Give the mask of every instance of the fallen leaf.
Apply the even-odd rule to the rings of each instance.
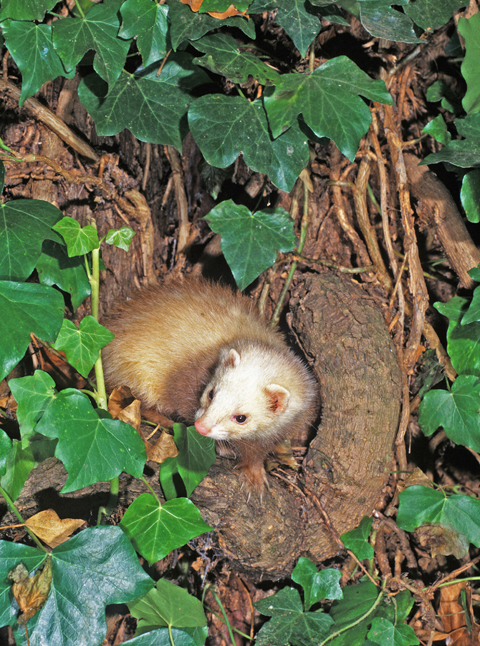
[[[67,540],[73,532],[86,522],[81,519],[60,519],[54,510],[50,509],[38,513],[27,520],[24,524],[37,536],[50,547],[54,548]]]
[[[166,432],[162,431],[159,439],[153,444],[146,442],[145,443],[147,454],[147,460],[151,460],[160,463],[164,462],[168,457],[174,457],[178,455],[178,450],[174,442],[173,436]]]
[[[20,613],[17,619],[19,625],[25,625],[36,613],[44,604],[48,597],[51,585],[52,578],[51,557],[48,557],[42,570],[38,569],[34,576],[29,577],[27,569],[22,562],[13,570],[9,573],[8,577],[13,581],[12,588],[12,592],[20,609]]]
[[[246,11],[240,11],[235,8],[234,4],[231,4],[225,12],[205,12],[209,15],[217,19],[223,19],[232,16],[239,15],[243,15],[247,16]],[[189,5],[192,11],[198,12],[204,0],[181,0],[182,3]]]

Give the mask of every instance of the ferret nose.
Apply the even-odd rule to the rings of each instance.
[[[195,427],[198,432],[202,435],[208,435],[208,434],[210,431],[210,429],[205,426],[200,420],[197,420],[195,423]]]

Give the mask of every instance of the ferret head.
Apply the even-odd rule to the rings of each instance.
[[[212,378],[203,393],[200,402],[201,406],[195,416],[195,427],[198,432],[216,440],[271,440],[278,436],[280,440],[285,434],[285,430],[291,423],[311,402],[311,397],[305,402],[305,389],[301,379],[307,382],[313,381],[299,359],[288,350],[282,350],[266,345],[253,343],[237,348],[227,348],[222,351],[219,363]]]

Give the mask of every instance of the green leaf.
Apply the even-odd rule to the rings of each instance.
[[[293,588],[284,588],[274,595],[254,603],[255,608],[263,614],[272,617],[270,621],[263,625],[257,636],[256,646],[285,646],[290,643],[295,646],[314,646],[326,636],[333,622],[330,616],[322,612],[303,612],[299,592]]]
[[[369,2],[359,2],[360,12],[360,20],[365,29],[371,34],[376,37],[394,41],[414,44],[424,42],[415,34],[413,22],[408,16],[394,9],[386,4],[385,0],[370,0]],[[392,3],[388,0],[388,5]]]
[[[266,91],[264,101],[273,137],[277,137],[282,132],[293,125],[301,114],[310,129],[319,137],[328,137],[333,140],[342,153],[353,162],[361,139],[367,132],[371,122],[371,113],[359,95],[381,103],[392,104],[392,99],[381,79],[373,80],[352,61],[343,55],[323,64],[310,74],[284,74],[275,89]]]
[[[22,87],[19,102],[20,108],[26,99],[39,91],[43,84],[60,76],[66,76],[73,79],[74,71],[70,74],[66,73],[61,61],[54,48],[52,40],[52,27],[48,25],[37,24],[30,22],[7,20],[2,23],[2,30],[7,48],[22,74]]]
[[[423,29],[431,31],[446,24],[450,19],[454,12],[465,6],[464,0],[443,0],[440,2],[437,0],[417,0],[414,2],[410,2],[404,9],[406,14],[418,25]]]
[[[429,122],[427,124],[423,129],[422,132],[430,135],[434,137],[437,142],[444,144],[442,145],[447,145],[451,140],[451,136],[448,130],[445,122],[442,115],[440,114]]]
[[[143,67],[147,67],[151,64],[164,58],[167,48],[166,39],[168,28],[168,6],[153,3],[149,0],[128,0],[121,5],[122,26],[118,34],[122,38],[130,38],[137,37],[137,45],[142,57]]]
[[[185,4],[181,3],[176,0],[169,0],[167,4],[169,7],[170,35],[174,52],[180,47],[184,41],[196,41],[209,32],[218,29],[220,25],[223,26],[236,27],[244,32],[247,36],[253,40],[256,38],[254,22],[241,16],[236,16],[224,19],[220,21],[206,14],[198,12],[194,12]]]
[[[0,280],[9,280],[24,281],[31,275],[42,252],[42,242],[47,239],[61,242],[61,238],[52,231],[51,227],[63,216],[59,209],[47,202],[39,200],[21,200],[9,201],[0,205]]]
[[[79,257],[69,258],[67,253],[67,249],[65,245],[46,240],[43,244],[42,248],[42,252],[36,266],[37,273],[41,284],[49,286],[56,285],[61,289],[71,295],[72,307],[76,310],[83,301],[90,295],[91,291],[90,284],[86,272],[84,259]]]
[[[6,457],[6,473],[1,479],[2,486],[9,494],[14,502],[20,494],[27,479],[32,469],[49,457],[53,457],[56,443],[50,440],[43,438],[37,441],[23,442],[14,441],[10,451]]]
[[[107,86],[97,75],[90,75],[83,79],[78,90],[80,100],[95,122],[98,135],[102,136],[115,135],[127,127],[137,139],[146,142],[169,145],[181,150],[182,141],[187,133],[186,114],[188,107],[192,100],[191,92],[196,86],[209,82],[209,76],[192,63],[193,57],[188,54],[180,53],[169,57],[162,70],[161,75],[157,76],[157,68],[150,71],[143,71],[138,75],[131,75],[124,72],[107,94]]]
[[[452,385],[451,391],[434,390],[427,393],[421,403],[420,408],[419,422],[424,434],[428,436],[435,432],[439,426],[443,427],[448,437],[457,444],[465,445],[476,451],[480,451],[480,379],[472,375],[460,374]]]
[[[273,183],[281,189],[287,192],[291,190],[300,173],[308,162],[309,154],[307,138],[297,125],[273,141],[270,135],[270,129],[261,100],[250,102],[245,98],[237,96],[208,95],[195,100],[190,107],[188,117],[192,135],[208,163],[222,169],[233,163],[241,152],[246,163],[252,170],[267,174]]]
[[[449,323],[447,334],[447,350],[453,366],[458,373],[463,373],[476,375],[480,375],[480,323],[474,322],[467,325],[460,325],[467,309],[468,302],[464,298],[458,297],[453,297],[446,303],[435,303],[434,306],[440,313],[448,317]]]
[[[68,361],[81,375],[87,378],[94,364],[98,358],[100,350],[110,342],[114,338],[114,334],[97,322],[95,318],[91,316],[86,316],[81,320],[78,330],[74,323],[64,318],[62,326],[54,346],[58,350],[64,351]]]
[[[296,239],[293,229],[293,222],[289,214],[281,207],[259,211],[252,213],[245,205],[235,205],[232,199],[219,204],[205,217],[213,231],[222,236],[221,247],[239,288],[244,289],[276,261],[277,251],[286,252],[290,251],[296,246]]]
[[[7,457],[12,448],[12,441],[6,433],[0,428],[0,480],[5,475],[7,466]]]
[[[307,558],[300,557],[291,575],[292,580],[303,587],[304,591],[304,604],[306,612],[316,603],[323,599],[338,599],[342,598],[343,594],[339,585],[339,581],[341,577],[341,572],[333,569],[326,569],[318,572],[314,563]]]
[[[160,481],[165,497],[169,499],[181,496],[189,496],[205,476],[216,458],[215,447],[215,441],[199,434],[193,426],[188,428],[182,424],[173,424],[174,440],[179,452],[177,456],[165,460],[162,464],[160,470]],[[179,475],[184,487],[180,486],[177,479]]]
[[[157,499],[148,492],[137,497],[127,510],[122,519],[120,525],[132,542],[136,550],[151,564],[167,556],[171,551],[184,545],[190,540],[205,532],[212,531],[211,527],[204,522],[197,507],[188,498],[179,498],[167,501],[162,506]]]
[[[118,32],[120,25],[119,10],[123,0],[111,0],[102,4],[96,4],[84,17],[76,18],[70,17],[55,21],[53,25],[53,44],[65,67],[69,71],[73,70],[87,52],[92,49],[96,53],[93,63],[94,69],[100,77],[106,81],[109,86],[113,85],[120,75],[122,71],[131,42],[118,37]]]
[[[68,479],[62,490],[62,494],[77,490],[99,481],[110,481],[124,471],[136,477],[141,477],[146,459],[144,444],[137,432],[129,425],[121,421],[99,417],[85,394],[73,389],[67,389],[59,393],[47,409],[36,427],[36,431],[48,437],[58,438],[55,456],[63,462],[68,473]]]
[[[467,310],[461,320],[461,324],[464,325],[474,322],[480,321],[480,288],[478,287],[474,290],[472,299],[469,305]],[[474,278],[475,275],[469,274]]]
[[[128,251],[130,246],[131,241],[135,233],[129,226],[124,226],[117,230],[109,230],[105,238],[105,242],[111,245],[115,246],[124,250],[124,251]]]
[[[174,628],[170,632],[167,628],[155,630],[144,634],[127,641],[128,646],[172,646],[172,644],[175,646],[203,646],[206,637],[199,643],[194,640],[187,632]]]
[[[62,295],[52,288],[36,284],[0,281],[0,310],[3,314],[0,318],[0,338],[8,340],[8,344],[0,345],[0,379],[4,378],[23,357],[30,341],[30,336],[32,332],[41,339],[51,342],[55,340],[62,323],[64,310],[64,301]]]
[[[439,152],[428,155],[422,160],[421,164],[431,164],[441,162],[448,162],[461,168],[480,167],[480,112],[468,115],[462,119],[456,119],[454,123],[458,133],[466,138],[461,140],[457,139],[453,140]]]
[[[372,546],[368,541],[372,525],[373,518],[371,517],[364,516],[357,528],[341,535],[341,538],[346,548],[351,550],[359,560],[370,559],[374,557],[374,551]]]
[[[192,596],[184,589],[164,579],[160,579],[154,588],[142,597],[129,603],[128,608],[133,617],[139,620],[137,627],[137,634],[142,634],[158,627],[182,628],[189,627],[206,626],[206,619],[202,604],[199,600]]]
[[[57,4],[58,0],[20,0],[2,0],[0,12],[0,21],[10,18],[15,20],[38,21],[43,21],[46,12],[51,10]]]
[[[110,526],[90,528],[84,530],[52,551],[52,583],[46,603],[28,622],[30,645],[52,644],[66,646],[99,646],[106,634],[105,606],[109,604],[126,603],[146,593],[153,585],[151,578],[144,572],[130,543],[119,527]],[[0,546],[0,598],[6,597],[3,604],[5,613],[16,613],[18,608],[10,592],[8,572],[21,562],[31,571],[48,558],[43,551],[1,541]],[[24,627],[18,627],[15,635],[17,644],[26,644]]]
[[[203,2],[199,10],[199,11],[204,12],[216,12],[223,13],[229,8],[232,3],[228,0],[203,0]],[[252,0],[236,0],[234,4],[235,8],[239,11],[245,11],[248,7]]]
[[[480,55],[480,15],[476,14],[467,19],[463,18],[459,18],[458,25],[458,30],[465,40],[465,47],[466,51],[464,59],[461,66],[461,71],[467,85],[467,91],[462,101],[463,108],[467,114],[476,113],[480,112],[480,82],[478,72],[478,62]]]
[[[372,626],[368,634],[368,638],[375,643],[385,646],[412,646],[420,643],[416,636],[412,627],[408,625],[398,625],[396,626],[386,619],[377,616],[372,622]]]
[[[462,186],[460,196],[462,205],[469,221],[473,223],[480,223],[480,169],[474,169],[465,174],[462,180]]]
[[[450,525],[455,529],[466,536],[477,548],[480,544],[480,501],[470,496],[462,495],[453,495],[448,498],[442,492],[420,485],[413,485],[399,494],[399,511],[397,517],[397,523],[399,527],[412,533],[418,526],[434,523],[440,523],[444,525]]]
[[[20,427],[22,440],[28,440],[34,432],[35,427],[45,411],[55,398],[55,382],[49,374],[40,370],[36,370],[33,376],[28,376],[9,380],[9,386],[14,397],[18,405],[17,412],[17,417]]]
[[[194,45],[196,49],[207,54],[199,58],[195,58],[193,62],[206,68],[215,73],[226,77],[234,83],[246,84],[250,75],[263,85],[277,84],[281,78],[279,73],[264,63],[250,52],[241,52],[237,43],[231,35],[223,33],[216,33],[195,41]]]
[[[70,217],[65,217],[52,227],[52,228],[60,234],[64,239],[68,249],[68,256],[71,257],[83,255],[95,249],[98,249],[100,245],[96,228],[92,225],[88,225],[81,227],[78,221]]]
[[[287,33],[300,53],[303,58],[306,55],[308,48],[320,31],[321,24],[315,8],[308,6],[305,0],[289,0],[289,2],[277,4],[277,10],[276,21]]]

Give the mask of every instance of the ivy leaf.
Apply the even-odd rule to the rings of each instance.
[[[30,341],[30,332],[34,334],[45,341],[54,342],[62,323],[64,311],[64,301],[62,295],[52,288],[36,284],[0,281],[0,310],[3,314],[0,318],[0,338],[8,339],[8,344],[3,344],[0,348],[0,380],[4,378],[23,357]]]
[[[466,299],[459,297],[453,297],[446,303],[435,303],[434,306],[438,311],[449,319],[449,325],[447,331],[447,350],[452,362],[453,366],[458,373],[463,373],[476,375],[480,375],[480,322],[474,322],[463,325],[463,318],[468,307],[468,303]]]
[[[78,329],[72,321],[64,319],[62,326],[54,346],[58,350],[64,351],[68,361],[83,377],[87,378],[90,371],[98,358],[100,350],[110,342],[114,337],[113,333],[96,321],[95,317],[89,316],[85,316],[81,321]]]
[[[414,3],[410,2],[405,7],[405,13],[418,25],[423,29],[431,31],[444,25],[449,21],[454,12],[465,6],[464,0],[444,0],[440,2],[437,0],[416,0]]]
[[[105,238],[106,243],[117,247],[123,249],[124,251],[128,251],[130,246],[131,241],[135,233],[130,227],[124,226],[117,230],[109,230]]]
[[[174,440],[179,452],[177,456],[165,460],[162,464],[160,471],[160,481],[165,497],[169,499],[181,496],[189,497],[193,491],[205,476],[216,458],[215,447],[215,441],[199,434],[193,426],[188,428],[182,424],[173,424]],[[178,475],[181,479],[181,486],[178,482]]]
[[[47,239],[43,244],[40,257],[36,264],[36,269],[41,284],[49,286],[56,285],[61,289],[71,295],[72,307],[76,310],[83,301],[90,295],[91,291],[90,284],[86,272],[84,259],[77,257],[68,258],[67,247],[63,244],[57,243]]]
[[[413,44],[424,42],[416,36],[412,20],[406,15],[394,9],[390,6],[391,0],[375,0],[367,2],[359,2],[361,23],[369,33],[378,38],[384,38],[390,40]]]
[[[54,457],[55,442],[42,438],[41,440],[25,442],[14,441],[10,450],[6,457],[6,473],[1,479],[2,487],[7,491],[14,502],[20,494],[29,475],[32,469],[49,457]]]
[[[480,85],[477,72],[480,53],[480,44],[478,35],[480,30],[480,15],[476,14],[467,19],[463,18],[459,18],[458,25],[458,31],[465,40],[465,56],[461,66],[461,71],[467,85],[467,91],[462,101],[463,108],[467,114],[477,113],[480,112]]]
[[[70,217],[65,217],[52,227],[52,228],[59,233],[64,239],[68,249],[68,256],[71,257],[83,255],[95,249],[98,249],[100,245],[96,228],[92,225],[81,226],[78,221]]]
[[[274,138],[293,125],[301,114],[310,129],[319,137],[329,137],[349,160],[354,161],[360,140],[367,132],[371,122],[371,113],[359,95],[381,103],[392,104],[392,99],[381,79],[373,80],[352,61],[343,55],[323,64],[310,74],[286,74],[281,77],[281,82],[273,89],[266,89],[264,101],[270,127]]]
[[[39,200],[25,200],[21,199],[8,202],[0,205],[0,215],[1,219],[0,232],[0,279],[9,280],[24,281],[31,275],[42,252],[42,242],[47,239],[61,242],[61,238],[50,228],[63,217],[59,209],[47,202]]]
[[[15,20],[36,21],[41,21],[44,19],[45,13],[51,10],[57,4],[58,0],[22,0],[22,2],[18,2],[18,0],[2,0],[0,12],[0,21],[3,21],[8,18]]]
[[[242,152],[246,163],[252,170],[267,174],[274,184],[284,191],[290,191],[299,175],[308,162],[309,152],[307,139],[298,126],[292,128],[281,136],[273,140],[270,135],[270,128],[261,100],[250,102],[243,97],[236,96],[208,95],[195,100],[191,105],[188,114],[188,119],[192,134],[203,155],[210,165],[222,168],[229,167]]]
[[[224,19],[219,24],[219,20],[206,14],[198,12],[193,12],[190,7],[176,0],[169,0],[167,3],[169,7],[170,35],[172,42],[172,46],[175,52],[181,46],[184,41],[196,41],[209,32],[218,29],[220,25],[232,27],[236,27],[244,32],[247,36],[253,40],[256,38],[254,22],[241,16],[235,16]]]
[[[372,546],[368,541],[372,525],[373,519],[374,518],[365,516],[362,519],[358,527],[346,533],[342,534],[341,538],[346,548],[351,550],[359,560],[374,558],[374,551]]]
[[[276,21],[287,33],[300,53],[303,58],[306,55],[308,48],[320,31],[321,25],[319,18],[314,8],[308,6],[305,0],[289,0],[289,2],[277,4],[277,10]]]
[[[40,370],[36,370],[33,376],[28,376],[9,380],[9,386],[14,397],[18,405],[17,412],[17,417],[20,427],[23,441],[27,439],[33,434],[36,425],[48,407],[55,400],[55,382],[49,374]]]
[[[291,575],[292,580],[302,586],[304,590],[304,600],[305,610],[309,610],[311,606],[323,599],[341,599],[343,595],[342,591],[339,585],[341,574],[338,570],[332,569],[326,569],[318,572],[314,563],[307,558],[300,557]]]
[[[6,433],[0,428],[0,481],[6,472],[7,464],[7,456],[10,451],[12,447],[12,441]]]
[[[404,624],[396,625],[384,618],[380,617],[375,617],[372,622],[372,626],[368,634],[368,638],[373,642],[382,646],[388,644],[394,646],[412,646],[420,643],[416,636],[412,627]]]
[[[474,169],[465,174],[462,180],[462,186],[460,196],[462,205],[469,221],[473,223],[480,223],[480,169]]]
[[[452,385],[451,391],[439,390],[432,390],[427,393],[421,403],[420,408],[419,423],[425,435],[429,436],[435,432],[439,426],[443,427],[448,437],[457,444],[465,445],[476,451],[480,451],[480,379],[472,375],[460,374]]]
[[[137,45],[141,55],[144,69],[155,62],[164,58],[167,49],[166,38],[168,30],[168,6],[153,3],[149,0],[128,0],[121,5],[122,26],[117,36],[128,39],[137,37]]]
[[[128,608],[133,617],[139,620],[137,627],[137,634],[142,634],[152,630],[157,627],[179,628],[184,627],[204,627],[207,623],[202,603],[182,588],[165,579],[161,579],[156,583],[156,587],[151,590],[144,596],[129,603]]]
[[[430,135],[434,137],[436,141],[446,146],[451,140],[451,136],[448,130],[443,116],[440,114],[429,122],[427,124],[423,129],[422,132]]]
[[[45,604],[28,623],[29,640],[30,646],[39,646],[46,643],[67,646],[96,646],[106,635],[105,607],[109,604],[128,602],[147,592],[153,585],[152,579],[144,572],[128,539],[118,526],[86,528],[77,535],[52,550],[52,581],[50,591]],[[8,623],[14,625],[17,608],[11,595],[7,575],[20,562],[30,571],[40,566],[47,556],[43,551],[18,544],[0,541],[0,615],[10,616]],[[16,644],[26,644],[24,626],[16,626],[15,634]]]
[[[474,290],[472,299],[465,313],[461,319],[461,326],[466,325],[471,323],[480,321],[480,288],[478,287]],[[475,279],[474,269],[469,272],[470,276]]]
[[[480,112],[467,115],[464,119],[456,119],[454,123],[459,135],[466,137],[463,139],[454,139],[439,152],[430,154],[425,157],[420,164],[430,164],[442,162],[448,162],[461,168],[480,167]]]
[[[199,642],[193,638],[186,632],[179,629],[173,628],[171,630],[164,628],[162,629],[158,629],[138,636],[128,641],[128,646],[172,646],[172,642],[176,646],[203,646],[208,635],[205,635]]]
[[[222,236],[221,247],[239,288],[242,290],[252,283],[263,271],[271,266],[276,260],[277,251],[286,252],[290,251],[295,247],[296,239],[293,229],[293,222],[289,214],[281,207],[259,211],[252,213],[245,205],[235,205],[232,200],[228,200],[213,208],[205,218],[214,232]]]
[[[136,550],[151,564],[167,556],[171,551],[184,545],[190,540],[205,532],[212,531],[211,527],[204,522],[197,507],[188,498],[179,498],[167,501],[163,505],[148,492],[137,497],[127,510],[122,519],[120,525],[132,542]]]
[[[36,426],[36,431],[48,437],[58,438],[55,456],[63,462],[68,473],[68,479],[61,492],[66,493],[80,489],[96,482],[112,480],[124,471],[136,477],[141,477],[146,459],[144,444],[137,432],[129,425],[118,420],[101,418],[93,408],[87,396],[77,390],[65,389],[57,395]]]
[[[97,75],[90,75],[83,79],[79,87],[79,99],[95,121],[98,135],[103,136],[114,135],[127,128],[141,141],[174,146],[177,150],[181,150],[183,137],[187,134],[186,113],[192,98],[190,91],[197,86],[209,81],[209,76],[192,63],[191,55],[180,53],[169,57],[162,70],[161,75],[157,76],[158,68],[135,75],[131,75],[124,72],[107,94],[107,86]]]
[[[328,633],[333,621],[330,616],[322,612],[303,612],[301,601],[298,591],[293,588],[284,588],[276,594],[254,603],[255,608],[263,614],[272,617],[270,621],[262,626],[257,636],[256,646],[286,646],[290,644],[301,646],[313,646],[323,639]]]
[[[207,54],[201,58],[194,58],[193,62],[206,68],[215,73],[226,77],[234,83],[246,84],[250,75],[263,85],[277,84],[280,80],[280,74],[251,53],[247,52],[241,52],[234,38],[228,34],[222,33],[216,33],[202,38],[194,43],[196,49]]]
[[[43,84],[60,76],[65,76],[73,79],[74,71],[67,74],[57,53],[54,48],[52,40],[52,27],[48,25],[36,24],[32,22],[7,20],[2,25],[2,30],[7,48],[22,74],[22,87],[19,102],[21,108],[26,99],[39,91]]]
[[[443,492],[420,485],[414,485],[405,489],[399,496],[399,511],[397,517],[397,525],[406,531],[413,532],[417,527],[433,523],[439,523],[443,525],[450,525],[459,532],[463,534],[476,546],[480,546],[480,501],[470,496],[462,495],[453,495],[447,498]]]
[[[118,37],[118,32],[120,27],[119,10],[123,0],[109,0],[109,2],[93,6],[84,17],[76,18],[70,17],[55,21],[53,25],[53,44],[65,67],[69,71],[73,70],[87,52],[92,49],[96,53],[93,63],[94,69],[100,77],[106,81],[109,86],[113,85],[120,75],[122,71],[131,42]]]

